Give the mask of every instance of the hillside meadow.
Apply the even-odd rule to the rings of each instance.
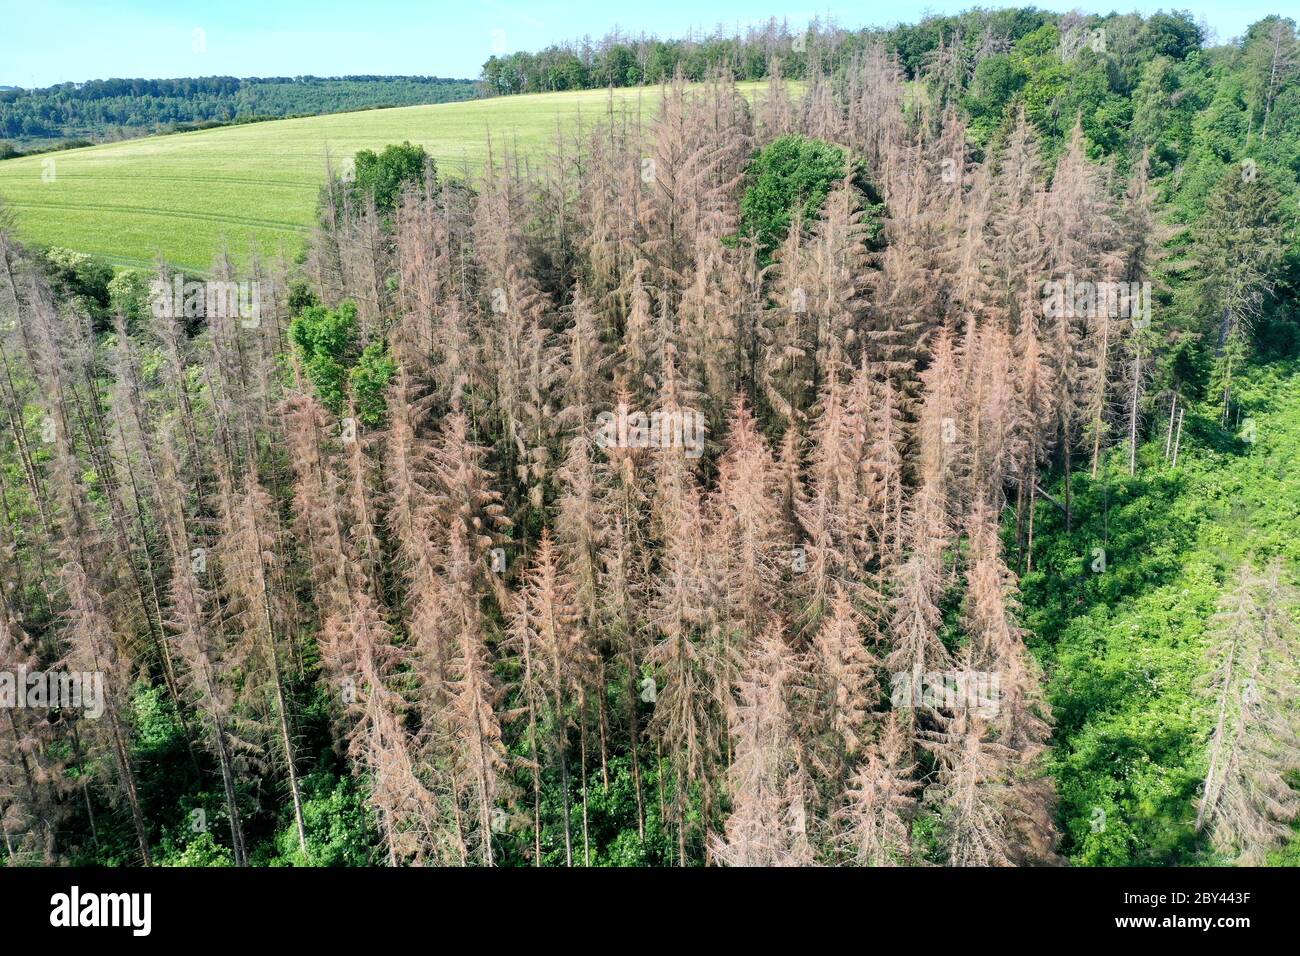
[[[596,122],[610,110],[649,113],[656,108],[662,92],[656,87],[540,94],[317,116],[139,139],[0,162],[0,194],[17,215],[22,239],[94,254],[122,266],[145,266],[159,256],[192,271],[206,271],[224,238],[238,258],[255,245],[264,254],[275,254],[282,245],[291,256],[302,248],[330,156],[337,163],[347,163],[357,151],[406,140],[424,146],[447,174],[472,176],[482,167],[490,148],[511,145],[524,157],[542,155],[559,130]],[[751,82],[741,87],[752,98],[763,86]]]

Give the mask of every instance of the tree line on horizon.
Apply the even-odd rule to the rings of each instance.
[[[51,146],[60,147],[168,132],[181,132],[210,126],[356,110],[468,100],[479,94],[474,80],[416,76],[357,76],[333,77],[207,77],[168,79],[110,79],[63,83],[40,89],[0,89],[0,160]]]
[[[849,28],[816,17],[801,31],[776,18],[730,33],[721,28],[677,38],[625,34],[617,30],[595,40],[589,37],[551,45],[541,50],[490,56],[483,66],[480,79],[488,96],[670,83],[679,70],[689,81],[700,82],[717,70],[725,69],[738,81],[766,80],[775,62],[787,79],[803,80],[819,73],[838,74],[864,49],[879,43],[898,58],[907,80],[921,76],[942,48],[966,61],[964,88],[983,59],[1006,56],[1024,38],[1049,26],[1065,36],[1070,30],[1112,30],[1118,42],[1110,57],[1122,66],[1155,53],[1181,59],[1201,46],[1209,34],[1187,11],[1159,12],[1151,16],[1060,14],[1029,7],[994,10],[975,9],[958,14],[928,16],[914,24],[901,24],[887,28]]]

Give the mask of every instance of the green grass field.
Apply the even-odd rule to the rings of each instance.
[[[191,271],[207,270],[224,237],[238,260],[254,247],[273,255],[282,245],[291,256],[301,247],[324,178],[327,151],[337,166],[357,151],[406,140],[424,145],[446,174],[476,173],[488,155],[489,141],[514,144],[526,155],[540,155],[554,139],[557,129],[598,122],[605,114],[611,96],[606,90],[520,96],[309,117],[132,140],[0,162],[0,194],[17,216],[20,237],[29,242],[65,247],[98,255],[122,266],[148,266],[157,255]],[[614,90],[615,107],[651,116],[661,96],[658,88]],[[744,84],[747,95],[753,95],[761,84]]]

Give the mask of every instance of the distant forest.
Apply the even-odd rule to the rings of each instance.
[[[1106,26],[1124,44],[1123,52],[1135,61],[1143,49],[1179,60],[1198,47],[1204,36],[1193,15],[1188,11],[1159,12],[1145,20],[1135,15],[1085,16],[1077,13],[1059,14],[1028,7],[1022,9],[974,10],[951,16],[931,16],[918,23],[883,29],[866,28],[849,30],[814,19],[804,31],[792,31],[788,22],[774,18],[741,34],[712,33],[665,40],[643,34],[635,37],[615,32],[595,42],[589,38],[551,46],[535,53],[523,51],[488,59],[480,77],[487,94],[498,95],[668,83],[679,69],[687,80],[700,81],[724,66],[737,81],[766,79],[774,62],[786,78],[803,79],[820,72],[838,74],[868,47],[880,46],[897,57],[906,79],[918,77],[942,48],[957,54],[971,69],[990,55],[1006,56],[1014,43],[1046,26],[1077,25],[1084,20],[1094,27]]]
[[[472,80],[419,76],[357,76],[339,77],[294,77],[240,78],[224,76],[171,79],[111,79],[61,84],[36,90],[0,89],[0,138],[20,147],[37,148],[74,138],[100,141],[194,128],[205,125],[338,112],[381,107],[426,104],[471,99],[479,90]],[[0,142],[0,158],[5,158],[4,144]]]

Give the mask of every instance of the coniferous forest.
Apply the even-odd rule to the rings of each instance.
[[[267,259],[231,245],[204,275],[113,267],[84,255],[22,244],[10,212],[0,222],[0,671],[99,674],[99,709],[7,706],[0,711],[0,828],[9,865],[817,866],[1295,865],[1300,862],[1300,257],[1300,44],[1293,19],[1267,17],[1234,42],[1214,42],[1189,14],[1095,17],[1027,12],[1015,17],[973,13],[837,46],[820,33],[792,81],[768,49],[759,92],[737,89],[747,67],[721,60],[690,81],[679,63],[650,107],[623,101],[558,131],[547,156],[521,155],[500,135],[482,172],[466,178],[404,142],[331,168],[307,247]]]

